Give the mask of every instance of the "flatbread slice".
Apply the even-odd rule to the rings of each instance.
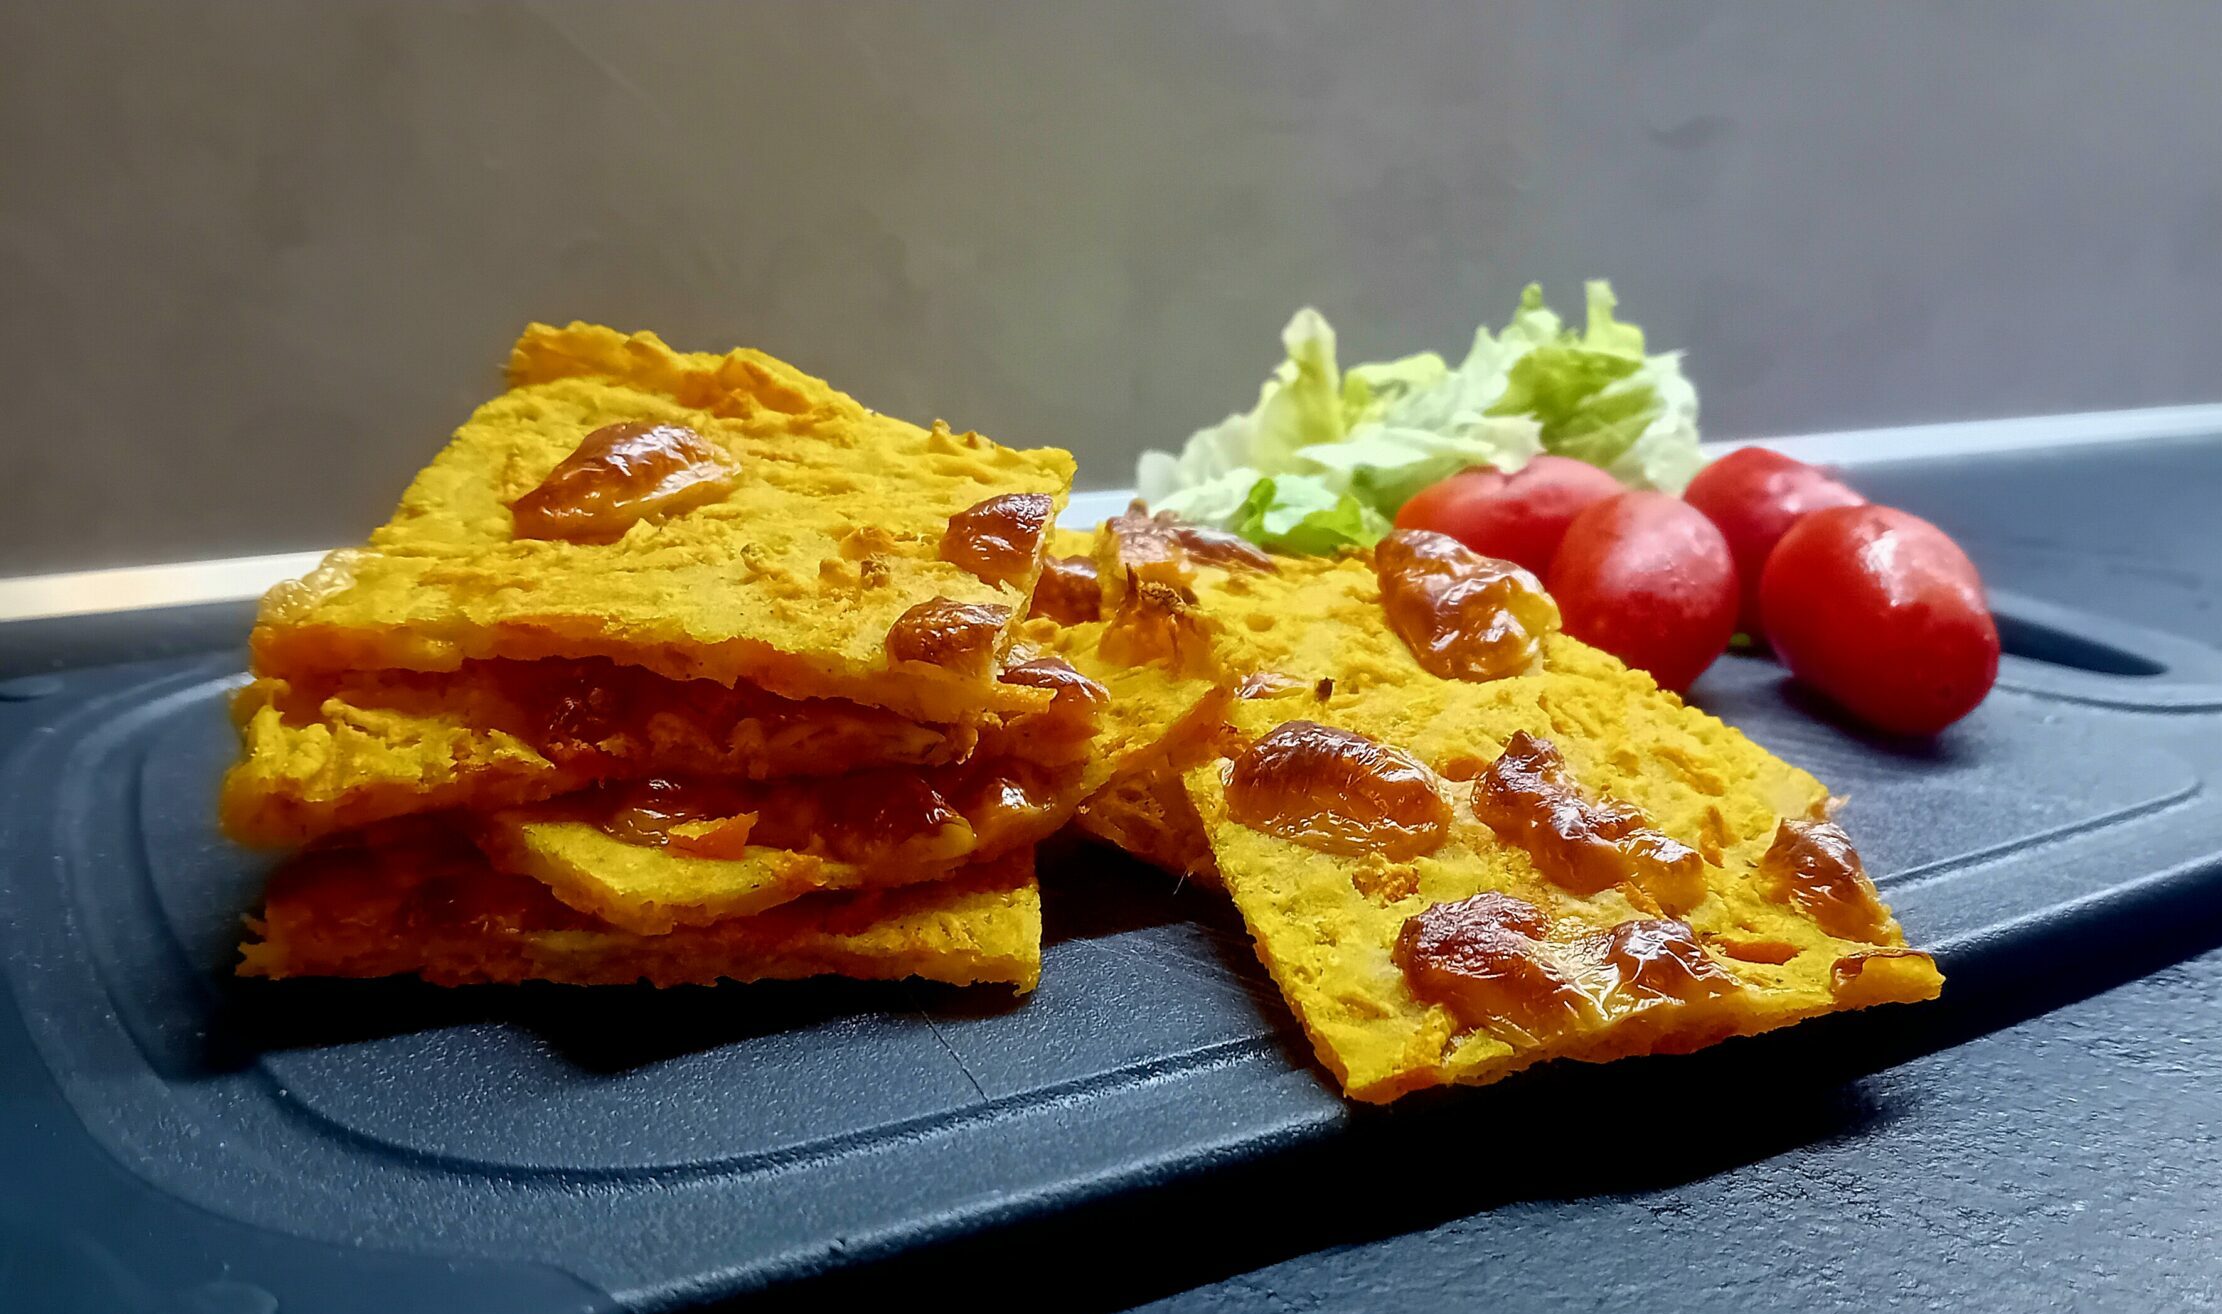
[[[1600,1061],[1637,1053],[1677,1052],[1838,1010],[1935,997],[1943,980],[1929,956],[1912,951],[1828,815],[1829,796],[1822,784],[1603,654],[1552,634],[1538,670],[1492,681],[1356,679],[1324,699],[1236,701],[1223,755],[1186,773],[1183,783],[1226,886],[1271,973],[1326,1064],[1352,1098],[1381,1102],[1430,1085],[1489,1082],[1548,1058]]]
[[[395,515],[364,546],[335,552],[311,575],[270,591],[251,639],[256,674],[290,681],[383,667],[448,672],[473,659],[604,658],[676,679],[753,685],[787,698],[843,698],[925,722],[956,723],[992,698],[997,658],[1028,606],[1050,524],[1071,486],[1072,458],[1058,449],[1019,451],[938,424],[930,431],[874,412],[815,378],[761,353],[680,354],[652,334],[532,324],[510,354],[509,390],[479,408],[408,488]]]
[[[445,986],[534,980],[586,985],[647,983],[659,986],[833,975],[865,979],[920,978],[957,984],[1002,983],[1024,993],[1039,981],[1041,917],[1030,851],[1016,851],[929,886],[861,894],[813,896],[758,915],[646,937],[611,926],[559,903],[537,881],[496,871],[460,833],[435,821],[411,820],[304,851],[273,876],[261,915],[249,921],[252,938],[241,947],[240,975],[273,978],[415,976]]]

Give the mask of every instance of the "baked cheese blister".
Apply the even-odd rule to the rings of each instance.
[[[545,981],[588,985],[645,982],[661,986],[835,975],[867,979],[915,977],[955,984],[1005,983],[1025,992],[1040,974],[1040,906],[1030,849],[963,868],[942,881],[894,890],[814,895],[756,914],[649,936],[628,931],[564,905],[536,880],[495,870],[462,834],[434,819],[409,819],[339,838],[296,855],[274,876],[243,953],[240,974],[266,977],[415,975],[439,985]]]

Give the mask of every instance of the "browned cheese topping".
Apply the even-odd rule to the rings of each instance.
[[[576,813],[616,839],[704,857],[737,859],[748,845],[821,854],[843,861],[873,865],[907,844],[934,841],[953,828],[967,828],[985,845],[1008,827],[1032,822],[1054,805],[1061,783],[1051,771],[1010,758],[978,758],[961,766],[926,772],[902,768],[871,769],[831,778],[793,778],[762,782],[656,779],[605,788],[579,801]]]
[[[1444,1006],[1465,1028],[1482,1028],[1505,1037],[1530,1042],[1568,1032],[1591,1018],[1595,1012],[1573,978],[1549,959],[1542,943],[1551,922],[1536,905],[1498,892],[1484,892],[1459,901],[1435,904],[1404,922],[1391,954],[1418,998]]]
[[[1846,833],[1834,823],[1816,820],[1784,819],[1760,864],[1761,887],[1770,899],[1786,903],[1813,919],[1827,933],[1838,938],[1873,941],[1882,937],[1890,918]]]
[[[1029,617],[1046,617],[1063,625],[1076,625],[1098,619],[1101,611],[1101,591],[1096,563],[1088,556],[1052,557],[1048,558],[1038,579],[1029,612]]]
[[[1277,569],[1271,555],[1237,535],[1189,523],[1166,511],[1152,516],[1139,501],[1106,523],[1118,543],[1120,566],[1138,579],[1185,583],[1193,577],[1192,565],[1273,571]]]
[[[1480,1028],[1514,1043],[1530,1044],[1568,1035],[1662,1006],[1700,1002],[1741,988],[1735,978],[1707,956],[1688,925],[1671,919],[1636,919],[1558,943],[1548,939],[1553,924],[1540,907],[1500,892],[1485,892],[1460,901],[1435,904],[1406,921],[1391,953],[1417,997],[1446,1007],[1465,1029]]]
[[[1043,536],[1054,508],[1053,499],[1044,493],[1017,493],[988,498],[951,518],[938,548],[941,559],[959,566],[986,583],[999,585],[1019,583],[1030,572],[1041,550]]]
[[[1375,569],[1389,626],[1405,643],[1424,670],[1441,678],[1484,682],[1528,671],[1537,659],[1543,637],[1561,627],[1557,606],[1533,575],[1512,563],[1482,556],[1444,534],[1399,529],[1375,547]]]
[[[1641,810],[1616,800],[1587,798],[1572,778],[1554,744],[1521,731],[1514,734],[1499,757],[1476,778],[1472,798],[1473,814],[1506,841],[1525,850],[1548,880],[1573,893],[1586,896],[1623,883],[1635,886],[1666,910],[1680,912],[1705,896],[1703,861],[1699,853],[1649,826]]]
[[[697,857],[738,858],[751,840],[758,814],[750,809],[747,792],[737,787],[688,783],[652,777],[618,789],[605,790],[586,806],[601,806],[596,822],[605,833],[628,843],[671,848]]]
[[[634,421],[606,425],[591,432],[537,487],[510,503],[516,537],[598,543],[614,541],[639,519],[677,515],[722,498],[733,490],[741,469],[733,454],[687,426]]]
[[[1670,919],[1640,919],[1620,923],[1609,930],[1582,937],[1569,946],[1569,957],[1584,965],[1580,973],[1589,994],[1607,1019],[1617,1019],[1666,1002],[1690,1003],[1738,989],[1738,981],[1705,953],[1688,924]]]
[[[982,673],[991,665],[999,637],[1010,618],[1010,608],[991,604],[961,603],[945,598],[935,598],[907,609],[889,630],[885,640],[886,651],[893,660],[920,662],[963,673]]]
[[[1070,698],[1090,706],[1103,707],[1109,705],[1110,693],[1103,685],[1088,677],[1061,657],[1048,656],[1035,658],[1008,667],[998,676],[1001,683],[1051,690],[1058,699]]]

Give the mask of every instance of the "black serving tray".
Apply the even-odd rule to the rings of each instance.
[[[1020,1004],[993,990],[819,982],[665,991],[534,987],[441,991],[409,983],[243,983],[228,976],[241,913],[254,905],[269,860],[229,846],[213,828],[215,783],[235,748],[222,700],[242,676],[236,651],[87,668],[18,661],[0,687],[0,924],[8,938],[0,1016],[0,1218],[26,1307],[248,1311],[670,1309],[841,1273],[960,1237],[1047,1236],[1045,1221],[1119,1206],[1122,1246],[1178,1205],[1216,1181],[1215,1209],[1272,1163],[1357,1143],[1395,1164],[1401,1142],[1552,1101],[1612,1101],[1662,1083],[1723,1082],[1841,1065],[1843,1047],[1952,1028],[1956,1001],[2041,988],[2065,960],[2134,959],[2140,945],[2222,906],[2222,655],[2190,639],[2007,594],[1999,600],[2010,652],[1997,694],[1936,742],[1903,745],[1862,735],[1805,698],[1763,657],[1724,658],[1693,697],[1852,798],[1845,817],[1914,942],[1937,949],[1950,979],[1940,1004],[1736,1042],[1708,1055],[1552,1072],[1376,1111],[1346,1105],[1314,1066],[1230,912],[1212,895],[1082,845],[1045,855],[1046,960],[1041,990]]]

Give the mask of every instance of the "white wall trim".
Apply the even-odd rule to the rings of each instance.
[[[1704,444],[1714,454],[1746,446],[1760,446],[1791,453],[1806,461],[1845,467],[2112,444],[2204,438],[2222,442],[2222,403],[1866,429]]]
[[[0,621],[124,611],[258,597],[278,581],[300,576],[313,568],[324,555],[323,550],[282,554],[161,564],[8,578],[0,578]]]

